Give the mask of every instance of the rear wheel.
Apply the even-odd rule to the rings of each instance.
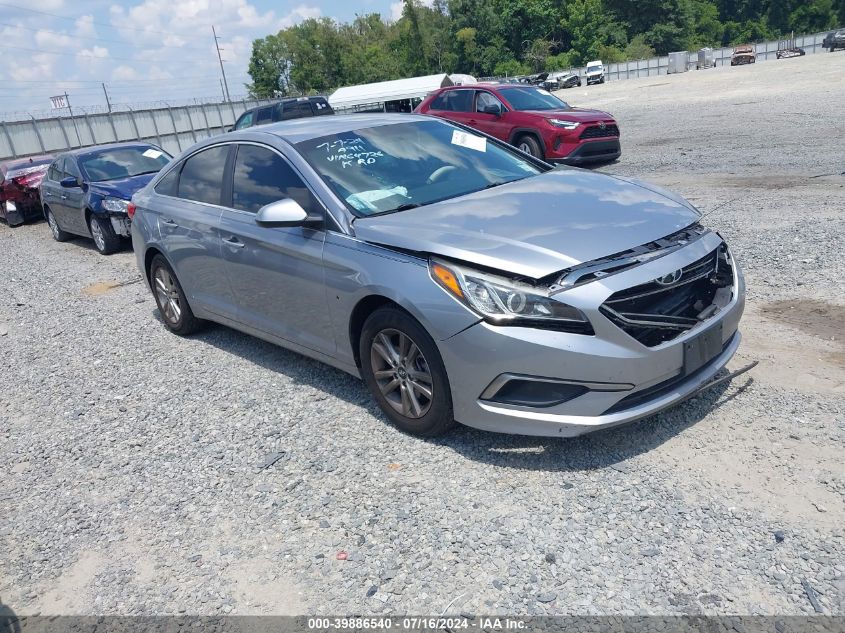
[[[92,213],[89,216],[89,229],[97,250],[102,254],[107,255],[116,252],[121,246],[121,241],[119,236],[115,233],[109,218],[98,216]]]
[[[524,135],[519,137],[516,143],[517,148],[524,152],[528,153],[536,158],[543,159],[544,155],[542,148],[536,139],[530,135]]]
[[[195,317],[189,305],[184,292],[175,274],[163,255],[156,255],[151,263],[150,272],[151,285],[156,303],[165,326],[173,333],[184,336],[197,331],[203,323]]]
[[[418,322],[405,312],[394,308],[381,308],[372,313],[365,322],[359,344],[362,374],[371,392],[384,413],[402,431],[422,437],[431,437],[442,434],[454,425],[450,386],[440,354],[432,338]]]
[[[51,210],[47,207],[45,207],[45,213],[47,222],[55,241],[59,242],[63,242],[70,238],[70,235],[61,229],[56,220]]]

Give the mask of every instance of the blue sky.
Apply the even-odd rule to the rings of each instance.
[[[73,106],[106,105],[100,81],[105,83],[112,103],[141,104],[154,101],[181,103],[194,99],[220,98],[220,72],[212,37],[211,24],[218,30],[231,96],[243,95],[252,40],[310,17],[326,16],[345,21],[353,18],[356,13],[378,12],[397,18],[402,4],[393,0],[295,0],[0,0],[0,121],[4,113],[23,112],[39,115],[50,110],[50,96],[68,91]]]

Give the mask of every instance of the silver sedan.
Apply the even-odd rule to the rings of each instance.
[[[738,326],[744,305],[744,282],[738,266],[722,237],[701,225],[699,212],[681,197],[642,182],[571,168],[554,168],[496,140],[445,121],[422,116],[378,114],[295,120],[211,138],[185,151],[133,198],[131,231],[139,268],[153,291],[165,326],[178,335],[191,334],[206,320],[218,322],[307,355],[363,378],[386,416],[402,430],[426,437],[444,432],[456,421],[479,428],[521,434],[571,436],[645,417],[686,398],[710,382],[735,353],[740,341]]]

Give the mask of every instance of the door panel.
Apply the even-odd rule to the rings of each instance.
[[[509,138],[510,125],[507,120],[509,114],[506,110],[505,105],[491,93],[484,91],[477,91],[475,106],[476,111],[472,119],[469,124],[478,129],[494,137],[507,142]],[[502,111],[500,116],[485,113],[482,111],[485,106],[491,104],[498,104]]]
[[[66,208],[67,216],[72,223],[71,230],[81,235],[90,236],[90,231],[85,216],[85,193],[81,186],[73,188],[62,188],[62,205]],[[68,156],[64,165],[64,172],[63,177],[73,177],[77,179],[77,182],[82,182],[82,176],[74,158]]]
[[[334,354],[335,342],[331,330],[324,282],[323,253],[325,234],[322,224],[323,209],[299,176],[280,154],[264,145],[240,144],[238,148],[232,171],[232,208],[223,211],[220,221],[222,255],[227,263],[227,273],[238,307],[238,320],[251,327],[326,354]],[[255,220],[257,211],[263,206],[284,198],[292,198],[302,206],[314,220],[308,227],[270,227],[258,225]]]
[[[216,314],[234,319],[237,311],[225,270],[225,262],[221,256],[219,221],[222,210],[221,202],[227,163],[231,145],[220,145],[201,151],[188,158],[181,169],[177,184],[166,178],[159,184],[168,191],[157,215],[157,221],[164,249],[192,305]],[[176,192],[170,190],[175,186]]]

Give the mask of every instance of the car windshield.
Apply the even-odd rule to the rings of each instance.
[[[529,87],[509,87],[502,90],[503,95],[515,110],[522,111],[555,110],[566,109],[570,108],[568,104],[544,89]]]
[[[170,155],[160,149],[153,146],[134,146],[132,147],[110,148],[84,155],[80,159],[80,166],[87,179],[92,182],[100,182],[131,177],[151,173],[156,173],[171,160]]]
[[[515,153],[489,141],[486,137],[475,135],[444,122],[431,120],[400,123],[352,130],[299,142],[295,146],[322,178],[357,216],[367,216],[409,209],[457,197],[495,186],[537,175],[544,170]]]
[[[598,64],[593,64],[595,65],[588,65],[586,69],[588,71],[586,72],[591,72],[601,70],[602,65]]]

